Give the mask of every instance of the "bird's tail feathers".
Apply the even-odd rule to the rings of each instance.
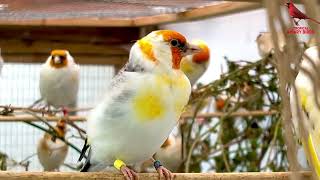
[[[317,178],[319,179],[320,177],[320,163],[316,148],[314,141],[311,134],[308,135],[307,143],[303,143],[305,151],[306,154],[309,161],[309,165],[313,167],[313,168],[316,173]]]

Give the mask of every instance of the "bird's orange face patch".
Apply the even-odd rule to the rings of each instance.
[[[172,64],[173,62],[172,68],[176,69],[180,69],[180,64],[182,57],[182,55],[179,49],[175,47],[171,47],[172,57]]]
[[[169,30],[162,30],[158,31],[158,34],[161,34],[165,42],[171,43],[173,41],[177,41],[178,44],[175,47],[173,44],[169,44],[171,45],[172,61],[172,68],[177,69],[181,68],[180,67],[180,63],[183,56],[182,55],[183,48],[185,48],[187,42],[185,37],[179,33],[175,31]]]
[[[51,66],[58,69],[61,68],[66,67],[68,63],[67,58],[67,51],[65,50],[53,50],[51,53],[51,57],[50,64]],[[55,62],[54,58],[56,58],[57,56],[60,60],[60,62],[58,63]]]
[[[153,48],[151,43],[147,40],[144,38],[142,38],[142,39],[138,41],[138,43],[142,52],[147,59],[152,61],[156,61],[156,59],[153,52]]]
[[[161,34],[163,37],[164,41],[170,42],[172,39],[176,39],[177,40],[181,43],[185,43],[184,44],[187,42],[185,37],[179,33],[175,31],[169,30],[162,30],[158,31],[158,34]]]
[[[210,51],[207,45],[200,43],[202,44],[198,44],[199,48],[200,46],[201,51],[193,55],[192,61],[195,63],[200,64],[204,63],[209,61],[210,57]]]

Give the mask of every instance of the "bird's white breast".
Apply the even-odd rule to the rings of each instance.
[[[188,101],[191,89],[189,81],[183,73],[179,72],[173,76],[165,74],[156,74],[147,73],[139,74],[130,72],[123,75],[125,80],[121,85],[117,86],[117,92],[111,92],[104,101],[92,113],[89,119],[88,128],[88,132],[89,140],[92,146],[93,154],[93,160],[109,162],[111,165],[116,158],[123,160],[125,163],[132,164],[137,163],[145,160],[151,157],[160,147],[176,124],[184,107]]]
[[[58,139],[57,138],[55,143],[49,139],[42,138],[39,142],[37,149],[38,157],[41,164],[44,168],[45,171],[52,171],[57,170],[61,166],[65,159],[67,155],[68,150],[68,146],[62,141]]]
[[[76,101],[78,91],[79,83],[79,68],[76,64],[62,68],[53,68],[48,64],[44,64],[41,69],[40,74],[40,89],[41,97],[49,104],[57,107],[62,106],[66,106],[74,104]]]

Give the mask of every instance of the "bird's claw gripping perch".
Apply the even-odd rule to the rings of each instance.
[[[154,162],[154,166],[159,175],[159,179],[162,179],[163,177],[167,180],[172,180],[174,177],[173,173],[169,170],[161,165],[160,161],[156,160]]]
[[[164,167],[162,166],[158,168],[157,171],[159,175],[159,179],[162,179],[163,177],[167,180],[173,180],[174,176],[172,172]]]

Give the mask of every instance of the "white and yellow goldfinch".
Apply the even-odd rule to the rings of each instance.
[[[87,162],[81,171],[96,171],[94,165],[99,165],[99,163],[104,163],[108,165],[113,165],[124,174],[127,179],[133,179],[138,176],[133,170],[129,169],[127,165],[134,165],[142,162],[150,158],[160,147],[164,142],[178,122],[180,116],[185,106],[188,102],[191,91],[190,81],[180,69],[180,62],[183,57],[198,51],[198,47],[188,44],[186,38],[178,32],[167,30],[160,30],[154,31],[138,41],[132,46],[128,63],[125,66],[116,76],[113,80],[110,88],[106,97],[92,112],[88,119],[88,143],[91,147],[89,152],[91,152]],[[159,166],[159,161],[155,161],[155,167],[160,175],[170,179],[172,178],[172,173],[162,166]],[[87,149],[85,145],[83,152]]]
[[[64,162],[68,152],[68,145],[66,144],[61,140],[57,138],[55,138],[51,135],[47,133],[45,133],[45,134],[40,140],[38,144],[37,150],[38,158],[40,163],[43,167],[45,172],[46,171],[59,171],[59,168]],[[58,136],[62,138],[64,138],[66,133],[66,121],[62,119],[58,121],[55,127],[55,131],[56,131]]]
[[[63,107],[67,107],[74,106],[76,103],[79,86],[79,66],[75,63],[73,58],[67,50],[52,50],[51,54],[47,60],[42,66],[40,72],[40,91],[41,97],[49,106],[53,106],[56,108]]]
[[[189,79],[192,87],[197,81],[204,74],[207,69],[209,65],[210,59],[210,50],[206,42],[202,40],[194,40],[190,43],[197,46],[200,48],[200,51],[196,53],[182,58],[181,63],[181,69]],[[177,172],[182,163],[181,154],[181,137],[171,134],[169,137],[161,147],[161,148],[155,155],[156,159],[159,159],[169,170],[173,172]]]
[[[320,97],[316,97],[313,87],[313,82],[305,72],[300,70],[295,80],[295,84],[297,91],[297,95],[298,101],[295,100],[295,94],[292,88],[290,93],[290,97],[292,114],[292,119],[296,136],[302,141],[303,149],[306,154],[309,164],[316,172],[319,179],[320,177],[320,163],[319,159],[320,155],[320,111],[316,104],[316,98],[320,99]],[[314,46],[309,48],[304,52],[311,60],[316,66],[316,68],[320,68],[320,59],[318,55],[318,51],[316,46]],[[297,107],[300,112],[302,112],[303,119],[307,121],[305,122],[308,139],[302,138],[301,135],[298,116]],[[311,73],[315,78],[320,78],[316,76],[316,72],[309,61],[304,57],[303,58],[301,63],[301,67],[305,69]],[[303,162],[304,157],[301,157],[302,148],[298,150],[299,155],[298,159],[301,166],[305,168],[307,167]]]
[[[199,40],[193,40],[190,44],[196,45],[200,47],[200,51],[194,54],[186,56],[187,57],[182,58],[181,65],[181,69],[189,79],[192,86],[197,82],[200,77],[204,74],[207,69],[209,65],[210,57],[210,50],[208,46],[205,41]]]

